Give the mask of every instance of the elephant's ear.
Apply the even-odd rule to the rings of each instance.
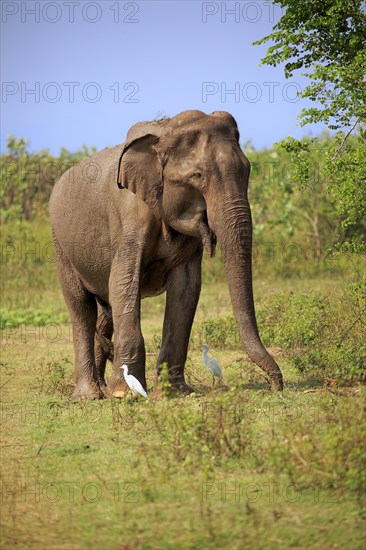
[[[120,188],[127,188],[148,204],[151,208],[155,207],[162,192],[163,185],[162,178],[162,167],[157,152],[154,147],[159,141],[159,138],[152,134],[147,134],[125,143],[123,147],[119,161],[117,177],[117,183]]]

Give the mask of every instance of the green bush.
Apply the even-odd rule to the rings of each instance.
[[[33,326],[44,326],[51,323],[55,323],[60,324],[69,322],[70,319],[67,313],[57,313],[51,309],[36,310],[32,308],[26,309],[11,309],[3,308],[0,313],[0,328],[3,329],[15,327],[22,325]]]
[[[258,309],[258,321],[261,335],[265,344],[282,347],[290,361],[299,371],[313,374],[323,380],[333,377],[343,382],[351,382],[363,377],[365,373],[366,361],[366,347],[362,333],[362,319],[360,315],[355,317],[355,312],[348,296],[338,297],[325,297],[319,293],[305,294],[283,294],[273,296],[262,303]]]
[[[330,305],[328,299],[319,293],[309,294],[301,294],[283,293],[272,296],[261,304],[257,312],[258,323],[263,340],[266,345],[276,345],[287,350],[293,350],[307,346],[316,341],[319,335],[324,328],[327,322],[327,312]]]
[[[89,149],[84,145],[80,151],[72,153],[62,148],[58,157],[51,156],[47,148],[33,154],[27,150],[28,142],[22,138],[17,138],[10,136],[7,143],[8,153],[0,156],[0,202],[2,214],[2,220],[11,222],[21,219],[29,220],[41,217],[47,219],[48,202],[54,183],[67,169],[94,152],[94,148]]]
[[[232,316],[228,316],[227,318],[223,319],[211,319],[203,323],[203,338],[206,343],[217,348],[221,349],[228,346],[229,342],[231,343],[235,342],[235,338],[237,334],[237,330],[235,322]]]

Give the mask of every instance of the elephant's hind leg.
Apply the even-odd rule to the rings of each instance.
[[[94,349],[95,353],[95,359],[99,382],[102,388],[106,390],[105,373],[107,358],[113,363],[114,355],[114,346],[111,340],[113,333],[113,326],[112,311],[110,307],[105,305],[98,304],[98,315],[95,336],[95,345]]]
[[[104,397],[103,393],[100,387],[97,370],[95,362],[94,347],[94,341],[97,319],[97,305],[95,296],[86,290],[73,268],[69,260],[63,252],[55,238],[55,247],[59,273],[62,290],[68,307],[71,319],[73,332],[73,340],[75,355],[75,379],[76,385],[72,394],[72,400],[76,401],[86,399],[99,399]]]

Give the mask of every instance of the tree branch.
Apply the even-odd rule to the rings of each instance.
[[[332,154],[331,160],[334,160],[338,155],[340,151],[343,147],[350,134],[351,134],[357,125],[361,120],[361,117],[358,117],[355,122],[354,124],[344,137],[341,143],[333,155]]]

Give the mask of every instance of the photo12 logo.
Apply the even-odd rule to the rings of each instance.
[[[98,2],[72,1],[57,1],[43,2],[45,1],[5,1],[1,2],[1,13],[2,23],[19,22],[23,24],[42,23],[55,24],[59,22],[67,22],[71,24],[81,21],[87,24],[94,24],[105,21],[109,21],[119,24],[134,24],[139,23],[140,4],[132,1],[130,2],[115,0],[114,2],[102,1]]]
[[[37,425],[41,422],[46,421],[59,421],[62,417],[63,421],[68,421],[72,424],[77,421],[87,421],[95,424],[101,420],[103,412],[103,406],[98,406],[90,405],[86,402],[81,402],[76,405],[72,403],[61,404],[57,401],[53,401],[44,403],[25,401],[20,403],[8,402],[3,402],[0,404],[1,418],[3,425],[13,425],[22,424]]]
[[[38,82],[28,82],[2,81],[1,98],[1,103],[7,103],[13,101],[24,103],[30,102],[35,103],[57,103],[61,101],[73,104],[77,102],[96,103],[104,99],[108,101],[112,100],[115,103],[139,103],[138,95],[140,88],[138,84],[132,81],[126,82],[115,82],[112,84],[103,84],[93,81],[84,83],[73,81],[66,81],[61,83],[54,81],[44,83]]]
[[[339,502],[335,488],[327,489],[323,488],[318,485],[302,487],[294,482],[282,484],[275,482],[265,482],[261,483],[251,482],[245,483],[241,482],[225,483],[204,482],[201,487],[201,496],[202,504],[214,499],[225,503],[229,501],[237,503],[254,503],[262,500],[271,503],[282,501],[293,504],[310,499],[315,503],[321,502],[331,504],[335,504]]]
[[[116,502],[122,502],[126,504],[139,503],[140,494],[140,486],[135,483],[123,483],[115,482],[109,483],[91,482],[83,483],[72,481],[65,481],[57,482],[53,481],[38,483],[24,482],[2,481],[1,486],[2,503],[25,502],[38,503],[42,501],[50,504],[54,504],[63,501],[71,503],[79,502],[88,503],[94,503],[112,499]]]
[[[252,1],[230,2],[218,2],[206,1],[202,3],[201,14],[203,23],[217,22],[226,23],[256,23],[266,21],[273,24],[281,15],[283,10],[269,1]]]
[[[278,82],[255,82],[253,81],[244,83],[238,82],[222,82],[220,83],[213,81],[202,82],[201,89],[201,99],[203,103],[208,103],[211,97],[223,103],[233,102],[238,103],[242,102],[253,103],[263,102],[274,103],[279,100],[289,103],[295,103],[299,101],[302,90],[301,86],[296,82],[292,81],[283,85]]]

